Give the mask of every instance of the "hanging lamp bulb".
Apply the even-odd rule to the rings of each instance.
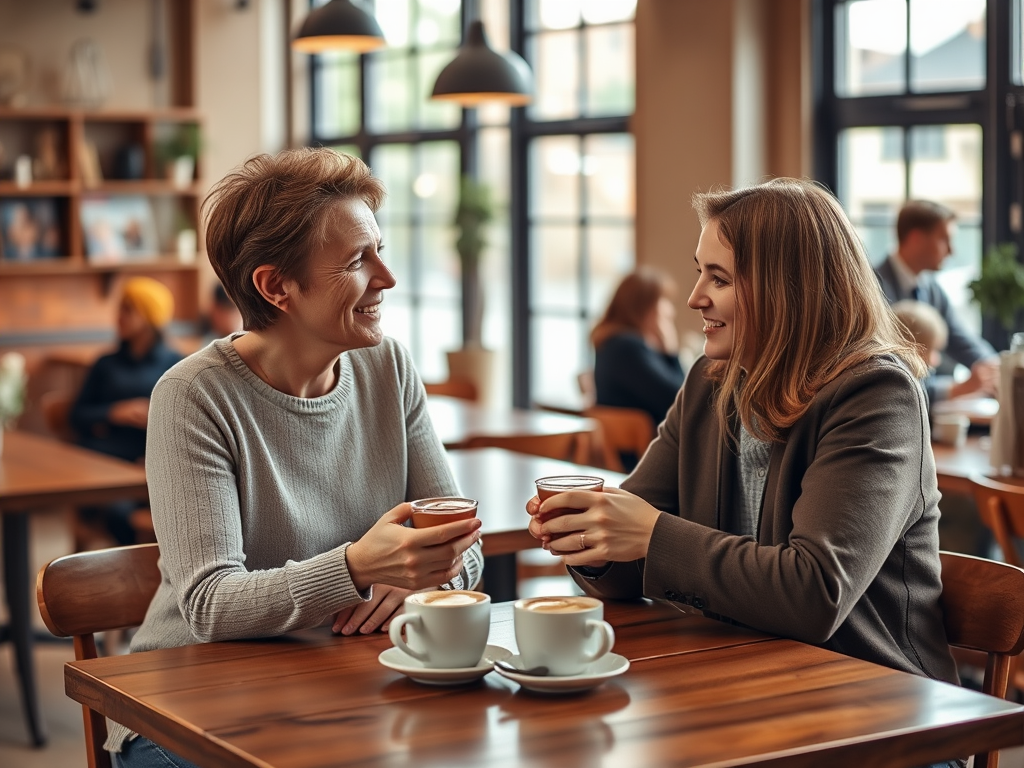
[[[300,52],[313,54],[336,50],[345,50],[363,53],[385,46],[384,34],[375,18],[349,0],[331,0],[324,5],[311,11],[302,24],[292,43],[292,48]]]
[[[455,58],[439,74],[433,88],[431,99],[455,102],[465,107],[475,107],[483,103],[498,102],[521,107],[532,100],[532,72],[521,56],[511,51],[503,55],[496,52],[488,45],[482,21],[472,21],[465,39]]]

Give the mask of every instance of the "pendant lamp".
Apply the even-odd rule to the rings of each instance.
[[[475,107],[487,102],[498,102],[520,107],[530,102],[532,95],[532,72],[521,56],[511,51],[503,55],[496,52],[488,45],[482,21],[473,21],[469,27],[464,44],[460,48],[454,60],[443,69],[438,76],[431,95],[431,99],[455,102],[465,107]]]
[[[349,0],[331,0],[324,5],[311,11],[302,24],[292,43],[293,50],[313,54],[334,50],[347,50],[363,53],[385,46],[384,35],[375,18]]]

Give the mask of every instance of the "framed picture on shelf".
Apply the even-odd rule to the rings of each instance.
[[[52,198],[0,198],[0,245],[4,260],[24,262],[57,257],[60,252],[62,240],[56,200]]]
[[[149,199],[140,195],[126,195],[106,197],[87,197],[82,200],[80,213],[83,228],[86,254],[91,263],[118,263],[126,260],[152,258],[159,255],[159,247],[153,211]]]

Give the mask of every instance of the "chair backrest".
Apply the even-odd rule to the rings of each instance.
[[[648,413],[639,409],[594,405],[585,409],[583,415],[595,419],[600,425],[601,457],[606,468],[615,471],[624,471],[619,455],[620,452],[634,453],[638,459],[642,456],[653,439],[655,432],[653,421]]]
[[[143,620],[161,579],[158,567],[159,550],[157,544],[144,544],[76,553],[58,558],[43,567],[37,576],[37,600],[42,618],[50,632],[59,637],[73,637],[75,658],[80,660],[98,657],[94,633],[138,626]],[[109,754],[102,747],[107,735],[105,718],[83,705],[88,765],[92,768],[107,768],[111,765]]]
[[[1015,545],[1015,539],[1024,537],[1024,486],[1003,482],[976,473],[970,479],[973,494],[980,517],[984,524],[992,530],[1006,562],[1019,567],[1023,565]]]
[[[75,433],[71,425],[69,415],[76,396],[73,392],[58,390],[44,393],[40,398],[40,409],[47,429],[56,437],[66,442],[74,442],[76,437]]]
[[[942,571],[942,592],[941,597],[947,641],[951,646],[984,652],[987,656],[983,688],[985,693],[1002,698],[1006,697],[1013,659],[1024,650],[1024,570],[1008,564],[957,553],[942,551],[940,555]],[[998,752],[975,756],[975,768],[997,768]]]
[[[465,444],[466,448],[496,447],[527,454],[588,465],[590,456],[590,432],[548,435],[515,436],[479,436],[468,439]]]
[[[475,383],[469,379],[453,376],[442,382],[423,383],[428,395],[441,395],[459,398],[475,402],[479,400],[479,392]]]

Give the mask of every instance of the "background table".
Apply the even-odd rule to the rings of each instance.
[[[524,505],[535,493],[535,480],[544,476],[578,474],[601,476],[608,487],[617,487],[627,475],[600,469],[493,448],[448,450],[448,458],[461,491],[468,496],[479,500],[478,515],[482,522],[482,539],[485,557],[485,588],[495,601],[516,599],[516,552],[539,547],[539,542],[530,535],[527,528],[530,519]]]
[[[479,683],[451,688],[419,685],[377,663],[377,655],[391,645],[386,636],[332,637],[321,631],[276,640],[216,643],[70,663],[64,668],[67,694],[201,765],[300,768],[315,766],[588,766],[728,765],[845,766],[918,766],[978,751],[1024,744],[1024,706],[847,657],[815,647],[764,635],[647,602],[606,604],[606,616],[617,629],[614,651],[631,660],[631,669],[588,694],[564,696],[533,695],[493,672]],[[515,650],[510,604],[495,605],[490,641]]]
[[[935,461],[939,490],[950,493],[972,494],[969,479],[972,474],[992,475],[994,471],[989,460],[991,442],[988,436],[969,436],[964,446],[958,448],[951,445],[932,443],[932,449]]]
[[[5,590],[10,619],[9,626],[0,628],[0,641],[11,639],[14,646],[23,705],[33,743],[40,747],[47,740],[36,693],[32,648],[29,548],[28,515],[32,510],[56,505],[101,503],[124,498],[146,499],[147,492],[144,468],[140,466],[38,435],[15,431],[4,433],[4,442],[0,458],[0,515],[2,519]]]
[[[588,418],[572,415],[522,409],[504,408],[489,408],[461,399],[437,395],[427,396],[427,406],[435,430],[446,448],[462,447],[472,437],[522,437],[588,433],[596,429],[596,423]]]

